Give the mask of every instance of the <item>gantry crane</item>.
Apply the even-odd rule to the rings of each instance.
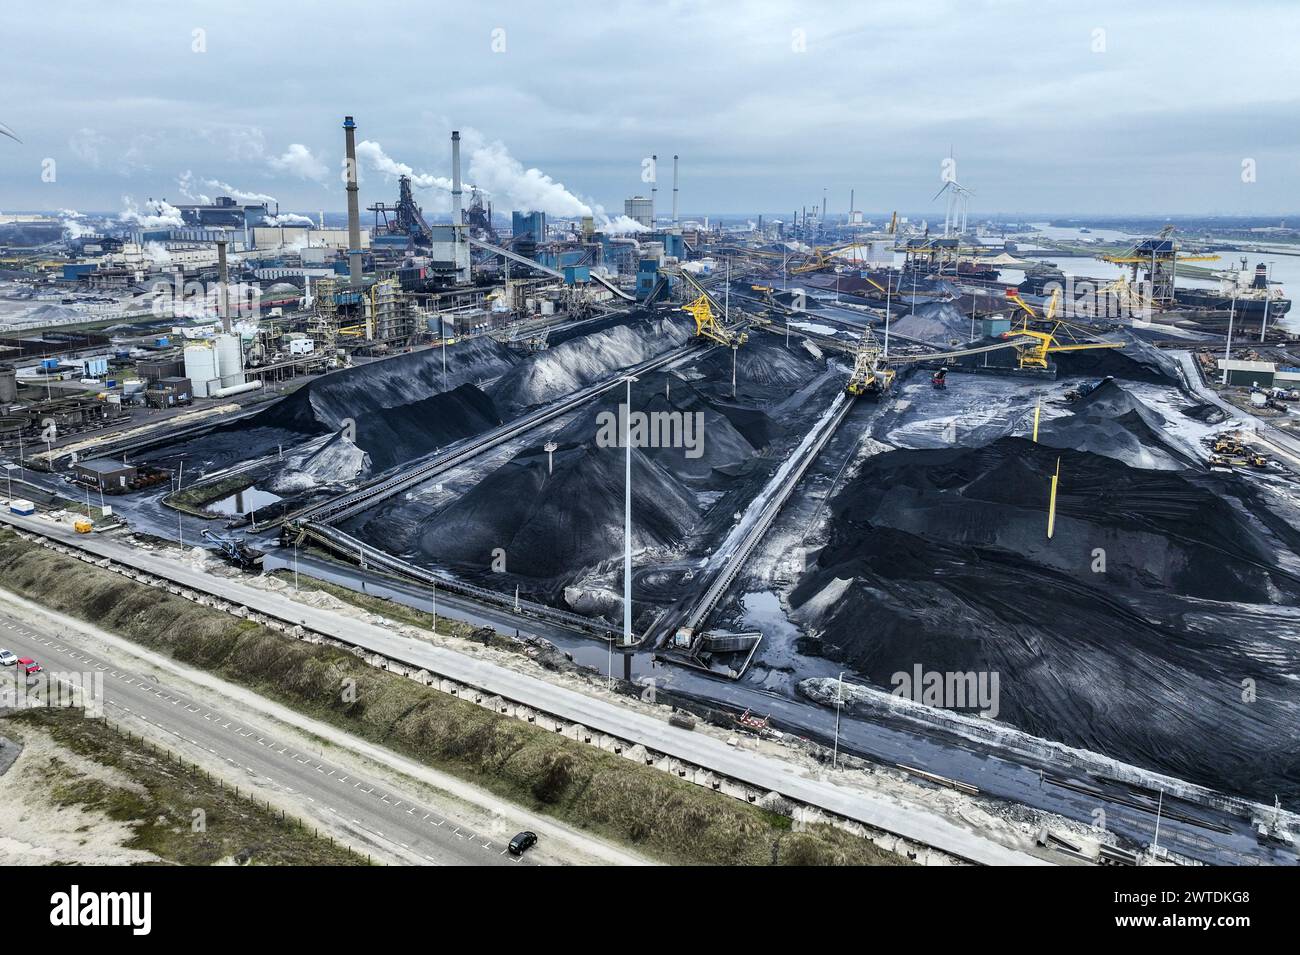
[[[1119,255],[1101,256],[1105,260],[1130,269],[1130,282],[1137,285],[1139,272],[1145,270],[1150,289],[1150,301],[1161,306],[1171,306],[1175,300],[1175,283],[1176,267],[1179,262],[1217,261],[1220,257],[1216,254],[1183,255],[1179,253],[1177,244],[1173,237],[1174,226],[1168,224],[1156,237],[1143,240]]]

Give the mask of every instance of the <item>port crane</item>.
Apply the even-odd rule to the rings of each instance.
[[[1221,257],[1216,254],[1181,254],[1173,237],[1174,227],[1168,224],[1156,237],[1143,240],[1124,252],[1117,255],[1101,256],[1104,260],[1130,269],[1130,283],[1137,285],[1139,272],[1146,271],[1150,289],[1150,299],[1152,303],[1163,306],[1173,305],[1175,298],[1175,282],[1177,263],[1218,261]]]

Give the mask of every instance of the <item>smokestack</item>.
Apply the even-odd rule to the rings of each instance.
[[[458,131],[453,131],[451,135],[452,157],[452,223],[459,226],[462,222],[462,199],[460,149],[460,135]]]
[[[673,161],[673,184],[672,207],[672,223],[675,227],[679,221],[678,216],[678,156],[674,154]]]
[[[652,154],[652,168],[654,175],[651,191],[651,228],[654,228],[655,222],[655,204],[657,189],[657,154]]]
[[[219,283],[219,297],[218,306],[223,332],[228,334],[232,331],[228,305],[228,273],[226,243],[225,239],[218,239],[217,244]]]
[[[349,275],[350,283],[355,286],[360,285],[362,280],[362,259],[360,227],[355,139],[356,125],[352,116],[346,116],[343,125],[345,132],[348,221],[349,239]]]
[[[851,188],[850,200],[849,217],[851,222],[855,209],[855,190]]]

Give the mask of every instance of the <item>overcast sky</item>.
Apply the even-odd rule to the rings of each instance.
[[[66,2],[4,2],[0,119],[23,143],[0,137],[0,209],[120,210],[131,201],[240,192],[275,196],[286,211],[343,210],[341,117],[355,115],[359,140],[372,143],[362,161],[362,204],[396,197],[382,157],[432,178],[450,175],[449,130],[466,133],[466,179],[492,189],[501,213],[526,202],[620,213],[624,197],[649,190],[641,180],[643,157],[659,154],[659,211],[670,206],[671,154],[681,153],[683,213],[785,212],[818,203],[827,187],[831,213],[846,211],[852,187],[860,209],[941,214],[941,162],[952,147],[959,181],[975,191],[970,213],[1285,214],[1300,210],[1300,55],[1300,4],[1285,2],[947,2],[791,3],[663,2],[440,3]],[[434,184],[418,192],[427,209],[446,208],[446,194]],[[41,178],[53,159],[53,182]]]

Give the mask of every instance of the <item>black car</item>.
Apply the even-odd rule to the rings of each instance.
[[[521,855],[530,848],[537,844],[538,838],[534,832],[528,831],[522,831],[512,838],[508,846],[508,851],[514,855]]]

